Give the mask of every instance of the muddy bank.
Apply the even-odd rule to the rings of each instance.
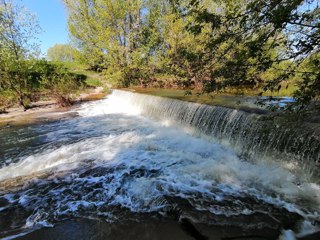
[[[83,102],[89,101],[93,101],[98,100],[104,98],[107,94],[103,92],[103,87],[97,87],[89,92],[80,94],[79,97],[74,100],[73,106],[67,107],[62,107],[57,103],[53,100],[41,101],[35,102],[31,104],[31,108],[26,111],[24,111],[23,107],[12,107],[7,109],[5,113],[0,113],[0,127],[26,125],[37,124],[68,118],[73,117],[75,113],[67,112],[73,107]]]

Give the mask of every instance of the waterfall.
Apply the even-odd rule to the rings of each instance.
[[[117,101],[118,105],[120,100],[123,105],[128,105],[128,112],[140,114],[158,120],[168,120],[181,126],[190,127],[197,131],[210,137],[222,144],[230,146],[236,151],[238,155],[250,160],[255,161],[268,160],[277,161],[290,170],[303,172],[308,176],[314,176],[318,174],[319,163],[320,159],[320,129],[316,127],[307,126],[297,126],[297,124],[290,124],[278,123],[270,119],[270,115],[263,115],[224,107],[207,105],[182,101],[179,100],[141,94],[120,90],[114,90],[111,97]]]
[[[292,230],[283,231],[283,236],[307,231],[312,233],[318,231],[320,219],[320,187],[317,181],[315,165],[319,157],[319,135],[316,128],[282,124],[272,120],[268,114],[262,115],[234,109],[193,103],[118,90],[114,90],[107,98],[78,105],[68,112],[68,118],[41,124],[0,128],[0,238],[36,230],[40,227],[51,227],[58,223],[79,218],[88,219],[97,219],[117,225],[124,221],[167,222],[175,221],[205,224],[209,227],[218,226],[231,237],[230,226],[236,227],[241,237],[244,229],[251,235],[257,231],[268,239],[276,239],[284,226]]]

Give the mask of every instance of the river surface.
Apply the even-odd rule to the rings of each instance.
[[[84,104],[70,111],[76,113],[76,117],[36,125],[9,127],[1,127],[0,132],[0,237],[7,239],[81,239],[124,239],[238,239],[279,239],[292,239],[318,230],[320,207],[320,186],[280,166],[277,161],[250,161],[240,156],[231,148],[211,136],[201,134],[193,129],[172,122],[164,117],[157,120],[146,117],[135,109],[132,102],[121,99],[121,95],[112,94],[105,99]]]

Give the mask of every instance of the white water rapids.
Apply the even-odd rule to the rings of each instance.
[[[6,136],[7,141],[0,146],[5,148],[1,156],[0,180],[4,186],[0,196],[6,204],[0,205],[0,213],[14,207],[21,209],[25,216],[21,220],[24,229],[39,225],[49,225],[68,216],[79,216],[102,217],[110,221],[120,220],[119,209],[125,209],[133,213],[148,213],[157,212],[164,215],[170,205],[179,205],[174,199],[186,199],[190,207],[182,213],[197,222],[214,222],[215,216],[250,216],[254,214],[281,215],[281,211],[299,215],[302,221],[313,223],[320,220],[320,188],[318,184],[310,182],[302,176],[297,175],[280,166],[278,162],[258,161],[250,162],[238,156],[232,148],[220,144],[215,138],[199,134],[193,129],[175,123],[165,117],[155,120],[145,117],[142,110],[120,94],[112,94],[105,99],[83,104],[76,110],[78,117],[40,126],[32,126],[20,129]],[[10,191],[10,184],[26,181],[16,189]],[[21,143],[17,146],[11,143],[16,141]],[[255,225],[252,221],[246,225]]]

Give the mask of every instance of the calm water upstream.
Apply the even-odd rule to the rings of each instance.
[[[285,164],[281,164],[281,159],[271,161],[254,154],[239,154],[241,139],[243,139],[243,149],[250,149],[250,142],[246,142],[247,135],[238,135],[234,132],[246,116],[233,113],[229,116],[224,113],[212,125],[217,128],[217,134],[197,131],[202,127],[179,123],[176,119],[180,116],[170,117],[170,107],[138,94],[115,92],[106,99],[84,104],[73,110],[78,116],[45,124],[15,127],[3,127],[0,131],[0,237],[7,239],[199,239],[276,239],[293,239],[308,233],[317,231],[320,219],[320,186],[303,172],[316,154],[318,145],[309,145],[312,152],[308,158],[302,148],[297,154],[286,147]],[[147,115],[141,100],[154,104],[162,105],[163,109],[149,109]],[[294,170],[297,155],[307,159],[301,171]],[[198,107],[190,118],[192,122],[195,115],[202,120],[199,105],[193,105]],[[262,149],[264,157],[271,146]],[[222,123],[221,117],[228,118],[227,123]],[[292,167],[287,161],[292,156]],[[232,143],[231,137],[238,140]]]

